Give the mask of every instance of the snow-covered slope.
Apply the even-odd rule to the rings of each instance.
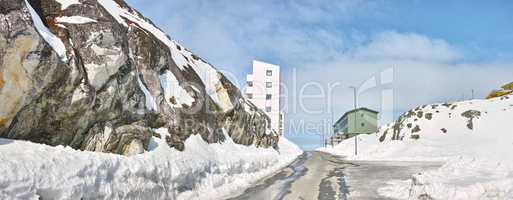
[[[443,160],[460,155],[484,155],[500,159],[513,147],[513,128],[511,124],[513,120],[513,100],[510,95],[505,97],[486,100],[476,100],[452,103],[428,105],[416,108],[402,115],[398,121],[383,127],[375,134],[358,136],[359,155],[354,157],[354,139],[347,140],[332,148],[318,149],[323,151],[346,156],[350,159],[363,160]],[[496,152],[490,155],[489,152]]]
[[[513,199],[513,157],[511,153],[513,149],[513,95],[485,100],[478,100],[421,106],[402,115],[397,122],[383,127],[375,134],[358,137],[358,156],[354,156],[354,140],[350,139],[332,148],[324,148],[318,150],[344,156],[353,160],[384,160],[407,161],[443,161],[447,164],[437,170],[413,175],[410,180],[401,180],[391,181],[389,185],[379,190],[384,195],[401,199],[414,199],[422,197],[429,197],[437,199]]]
[[[269,175],[293,162],[302,152],[299,148],[284,138],[279,139],[279,152],[271,148],[266,149],[235,144],[229,137],[223,144],[207,144],[200,136],[196,135],[190,137],[186,142],[187,147],[183,153],[169,147],[163,139],[153,137],[150,146],[151,151],[130,157],[111,154],[82,151],[60,146],[56,147],[16,140],[0,139],[0,189],[0,199],[188,199],[220,199],[225,196],[241,191],[248,187],[254,182]],[[167,130],[160,129],[155,131],[167,135]]]

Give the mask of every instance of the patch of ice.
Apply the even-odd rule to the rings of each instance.
[[[96,20],[89,18],[81,16],[61,16],[56,18],[56,21],[60,23],[78,24],[83,24],[88,23],[97,22]]]
[[[36,27],[36,29],[42,37],[53,49],[57,54],[60,57],[61,61],[65,62],[67,61],[66,48],[64,44],[61,40],[61,39],[54,35],[43,23],[41,18],[28,2],[29,1],[25,0],[25,2],[29,11],[35,27]]]
[[[160,76],[160,83],[163,88],[166,102],[172,107],[182,108],[182,104],[187,104],[185,105],[191,106],[195,99],[189,95],[187,91],[180,86],[179,82],[176,78],[173,73],[168,70],[167,70],[162,74]],[[174,98],[175,102],[171,102],[171,98]]]

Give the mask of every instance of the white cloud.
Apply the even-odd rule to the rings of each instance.
[[[367,45],[360,47],[356,50],[355,56],[360,59],[373,60],[412,60],[426,62],[449,62],[454,61],[462,57],[461,53],[453,47],[448,44],[445,40],[439,39],[432,39],[426,36],[414,33],[400,33],[393,31],[389,31],[387,32],[381,32],[373,36],[371,40]]]

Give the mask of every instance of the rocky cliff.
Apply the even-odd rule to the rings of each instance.
[[[279,136],[269,129],[269,118],[244,98],[236,87],[210,64],[171,39],[148,20],[121,0],[1,0],[0,7],[0,137],[25,140],[52,145],[66,145],[76,149],[130,155],[144,152],[151,137],[162,137],[153,130],[163,127],[168,129],[170,133],[165,139],[170,146],[180,150],[184,150],[184,142],[191,134],[200,134],[203,139],[210,143],[223,142],[226,134],[239,144],[267,147],[276,146]]]

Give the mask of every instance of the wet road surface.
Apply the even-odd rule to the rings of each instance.
[[[317,199],[321,200],[356,199],[388,199],[381,196],[377,193],[378,188],[385,186],[389,180],[398,179],[407,179],[413,174],[440,167],[442,163],[424,162],[389,162],[367,161],[346,161],[342,158],[325,153],[315,151],[306,153],[297,160],[289,167],[284,169],[275,175],[262,181],[246,191],[241,195],[229,200],[312,200]]]

